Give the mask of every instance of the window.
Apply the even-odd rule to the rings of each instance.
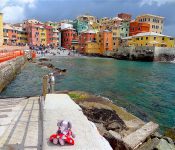
[[[146,40],[148,40],[148,37],[146,37]]]
[[[170,40],[175,40],[172,38],[170,38]]]
[[[139,40],[139,38],[136,38],[136,40]]]
[[[115,45],[115,44],[116,43],[112,44]]]
[[[164,37],[162,37],[162,40],[164,40]]]
[[[154,40],[156,40],[156,37],[154,37]]]
[[[140,30],[140,27],[137,29]]]
[[[141,37],[141,40],[143,40],[143,37]]]
[[[148,21],[150,21],[150,18],[148,18]]]

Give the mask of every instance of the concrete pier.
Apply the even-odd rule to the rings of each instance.
[[[88,121],[87,117],[84,115],[81,109],[68,95],[64,94],[47,94],[44,106],[44,119],[43,126],[44,124],[43,137],[43,150],[56,150],[60,149],[65,150],[69,149],[72,150],[108,150],[112,149],[108,142],[99,134],[96,127],[92,122]],[[58,145],[54,145],[48,141],[49,136],[57,131],[57,121],[60,120],[66,120],[71,121],[73,127],[72,130],[75,134],[76,135],[75,140],[75,145],[72,146],[68,145],[62,146]]]
[[[42,139],[40,136],[42,132],[41,127],[40,129],[41,122],[39,118],[39,100],[38,102],[39,97],[33,97],[31,98],[10,99],[0,99],[0,146],[0,150],[34,150],[41,149],[42,144],[40,139]]]

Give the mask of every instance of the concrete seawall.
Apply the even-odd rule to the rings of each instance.
[[[2,92],[2,91],[16,76],[20,71],[25,62],[25,57],[21,56],[19,57],[18,57],[14,59],[1,63],[0,64],[0,92]]]
[[[173,61],[175,58],[175,48],[159,47],[143,46],[139,46],[135,47],[120,47],[116,53],[114,54],[113,54],[115,58],[120,59],[135,60],[152,61]]]

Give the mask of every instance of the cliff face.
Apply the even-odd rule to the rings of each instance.
[[[25,62],[25,58],[23,57],[17,57],[17,58],[1,63],[0,64],[0,92],[2,92],[2,91],[16,76],[20,71],[22,66],[23,66]]]

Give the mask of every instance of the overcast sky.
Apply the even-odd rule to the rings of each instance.
[[[25,19],[29,19],[33,18],[37,19],[41,21],[58,21],[62,19],[73,19],[77,16],[86,13],[97,16],[98,18],[103,17],[113,17],[122,12],[131,13],[133,19],[138,15],[146,13],[150,13],[156,15],[160,15],[165,17],[165,23],[164,34],[175,36],[175,0],[0,0],[0,8],[4,15],[4,21],[12,23],[21,22]]]

